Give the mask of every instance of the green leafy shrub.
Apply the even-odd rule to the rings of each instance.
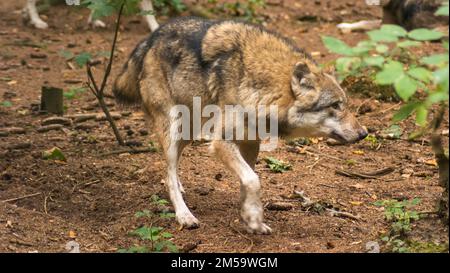
[[[157,226],[158,221],[162,219],[174,218],[176,214],[164,211],[157,213],[147,210],[136,212],[135,217],[140,218],[148,218],[151,222],[150,226],[142,226],[134,230],[129,233],[130,235],[135,236],[139,238],[144,242],[148,242],[151,244],[148,246],[135,246],[125,249],[119,249],[118,252],[123,253],[138,253],[161,252],[167,251],[172,252],[178,252],[177,246],[171,241],[169,239],[173,238],[173,234],[166,231],[163,227]],[[163,199],[156,195],[152,195],[150,199],[152,205],[157,206],[165,206],[169,204],[168,200]]]
[[[266,157],[265,160],[267,164],[267,165],[272,172],[278,173],[282,173],[292,169],[292,165],[290,165],[290,164],[277,159],[272,157]]]
[[[394,116],[394,123],[403,120],[415,113],[416,123],[422,127],[426,126],[429,109],[434,105],[448,102],[449,90],[449,46],[447,40],[441,43],[443,53],[424,56],[420,57],[415,54],[413,49],[424,46],[426,42],[440,39],[445,35],[439,31],[421,28],[409,32],[397,25],[384,25],[379,29],[367,32],[369,39],[360,42],[353,48],[341,40],[327,36],[321,37],[325,45],[331,52],[343,55],[334,62],[341,81],[350,76],[368,75],[377,85],[393,87],[398,97],[406,103]],[[438,12],[448,16],[448,1]]]

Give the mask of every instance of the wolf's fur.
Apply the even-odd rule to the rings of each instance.
[[[41,19],[39,15],[36,6],[36,2],[39,0],[27,0],[27,4],[24,10],[24,16],[29,18],[31,24],[37,28],[42,29],[48,29],[48,24]],[[159,26],[154,16],[155,15],[146,15],[145,18],[148,24],[151,31],[155,31]],[[89,24],[95,27],[106,27],[105,23],[100,20],[93,20],[93,12],[91,12],[88,18],[88,24]],[[153,11],[153,6],[151,0],[142,0],[140,3],[140,8],[144,11]]]
[[[185,204],[181,194],[183,190],[177,174],[177,166],[183,149],[190,141],[174,141],[169,128],[178,118],[170,115],[171,108],[175,105],[185,105],[192,109],[192,100],[194,96],[201,97],[202,105],[213,104],[223,107],[227,105],[236,105],[254,107],[258,105],[278,105],[279,133],[284,136],[329,136],[345,142],[354,142],[366,136],[367,132],[346,109],[347,97],[342,89],[333,77],[322,72],[312,58],[291,41],[257,26],[234,21],[210,21],[194,18],[180,18],[170,22],[163,26],[136,47],[114,84],[113,92],[119,101],[125,103],[141,103],[151,125],[159,139],[168,163],[168,176],[166,182],[178,221],[183,226],[192,227],[197,225],[198,221],[191,213]],[[250,232],[269,234],[270,228],[263,223],[263,210],[260,199],[260,183],[258,177],[253,170],[259,150],[259,140],[233,141],[214,140],[211,144],[211,151],[219,157],[227,167],[237,174],[241,181],[241,215]]]
[[[352,23],[342,23],[337,26],[343,31],[362,30],[368,30],[377,28],[381,26],[381,24],[395,24],[403,26],[405,29],[410,30],[418,28],[436,28],[444,26],[448,24],[448,17],[442,16],[435,16],[434,14],[445,0],[381,0],[380,3],[383,11],[382,20],[375,20],[363,21]]]

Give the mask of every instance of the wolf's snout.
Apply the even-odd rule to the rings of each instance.
[[[357,141],[363,140],[364,139],[368,136],[368,132],[366,128],[362,127],[364,128],[359,129],[358,132],[358,137]]]

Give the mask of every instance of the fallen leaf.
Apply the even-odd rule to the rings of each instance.
[[[73,239],[77,237],[77,235],[75,231],[71,230],[69,232],[69,238]]]
[[[355,150],[351,153],[358,155],[364,155],[365,154],[364,151],[360,150]]]
[[[358,206],[362,205],[363,202],[357,201],[351,201],[349,202],[351,205]]]
[[[7,81],[7,85],[12,86],[12,85],[16,85],[17,83],[17,81],[13,80],[8,82]]]
[[[433,166],[438,166],[438,164],[436,160],[437,159],[430,159],[432,160],[427,160],[426,159],[425,164]]]

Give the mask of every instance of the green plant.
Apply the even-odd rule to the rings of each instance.
[[[397,25],[384,25],[379,29],[367,32],[369,39],[359,42],[355,47],[351,47],[342,41],[328,36],[322,37],[325,46],[332,52],[342,55],[334,62],[341,80],[353,74],[362,78],[368,75],[378,86],[389,86],[393,88],[398,96],[405,103],[393,117],[393,123],[397,123],[406,119],[415,113],[415,122],[420,128],[408,136],[410,140],[431,133],[431,145],[437,161],[439,170],[439,183],[444,189],[439,205],[439,214],[448,224],[449,159],[445,152],[441,136],[438,130],[444,119],[445,114],[448,109],[449,91],[449,46],[448,41],[442,41],[439,53],[430,55],[420,56],[415,54],[417,48],[425,46],[427,42],[440,39],[445,35],[439,31],[422,28],[413,30],[409,32]],[[445,1],[435,15],[449,16],[449,2]],[[429,121],[430,111],[439,108],[433,114],[433,119]]]
[[[275,173],[282,173],[292,169],[292,165],[290,165],[290,164],[277,159],[272,157],[267,157],[266,156],[265,161],[270,170]]]
[[[343,56],[335,61],[336,69],[341,80],[351,75],[369,75],[377,85],[388,85],[393,87],[397,95],[406,103],[394,116],[393,122],[397,122],[405,119],[415,112],[416,122],[420,127],[426,127],[430,107],[434,105],[448,102],[449,88],[449,52],[448,42],[442,42],[443,53],[420,57],[415,54],[413,48],[421,47],[426,42],[440,39],[445,35],[440,32],[423,28],[413,30],[409,32],[397,25],[384,25],[379,29],[368,32],[369,40],[360,41],[355,47],[351,47],[344,42],[335,38],[327,36],[322,37],[325,46],[332,52]],[[448,2],[446,2],[447,11],[448,13]]]
[[[71,100],[78,96],[80,94],[84,93],[87,89],[84,87],[72,87],[68,89],[70,90],[64,92],[63,95],[66,99]]]
[[[391,228],[389,232],[382,237],[382,239],[390,249],[394,252],[404,253],[405,252],[412,252],[413,241],[406,240],[407,235],[411,230],[411,223],[420,219],[419,212],[412,209],[412,208],[420,203],[420,198],[413,198],[415,199],[402,201],[394,200],[381,200],[373,203],[375,206],[384,207],[384,213],[386,220],[391,223]]]
[[[172,13],[170,12],[180,13],[186,10],[186,6],[184,4],[182,0],[153,0],[153,3],[156,9],[160,11],[162,14],[166,15]]]
[[[119,11],[122,4],[124,3],[124,15],[145,14],[149,14],[153,13],[148,11],[142,12],[139,6],[140,0],[81,0],[81,4],[86,7],[93,11],[93,20],[103,17],[109,16]]]
[[[134,246],[127,249],[119,249],[118,252],[123,253],[137,253],[160,252],[166,251],[173,252],[178,252],[177,246],[171,241],[169,239],[173,238],[173,234],[166,231],[163,227],[157,226],[158,221],[162,219],[174,218],[176,214],[165,211],[157,213],[156,214],[151,211],[147,210],[136,212],[135,217],[140,218],[148,218],[151,222],[150,226],[142,226],[130,232],[130,235],[139,237],[142,240],[150,243],[150,247],[144,246]],[[152,195],[150,199],[152,204],[155,206],[164,206],[169,204],[168,200],[163,199],[156,195]]]
[[[364,141],[369,143],[371,148],[373,149],[377,149],[381,143],[381,142],[375,135],[369,134],[364,140]]]
[[[384,207],[385,211],[385,217],[387,221],[391,222],[391,235],[404,235],[411,230],[411,222],[414,221],[419,220],[419,213],[416,211],[410,209],[420,203],[420,198],[415,198],[411,200],[405,200],[401,201],[395,200],[383,200],[375,202],[374,205]]]
[[[4,101],[2,101],[0,105],[4,107],[11,107],[12,105],[12,103],[10,101],[6,100]]]
[[[214,12],[220,12],[236,17],[240,17],[250,22],[259,23],[263,21],[262,17],[258,15],[258,9],[266,7],[266,0],[259,0],[239,1],[239,0],[232,2],[227,2],[219,4],[218,5],[217,0],[208,0],[209,3],[216,6],[211,10]]]

